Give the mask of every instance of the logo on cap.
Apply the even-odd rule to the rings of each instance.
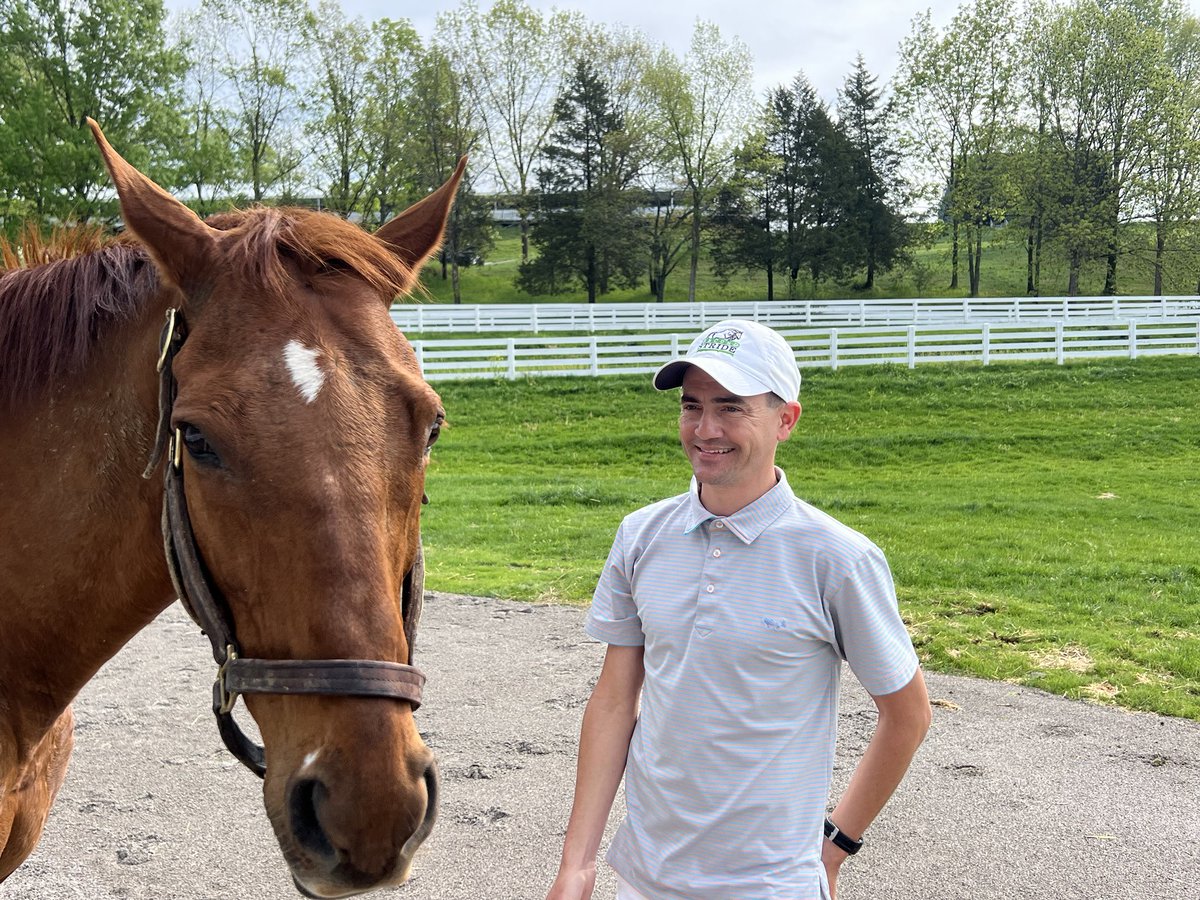
[[[735,328],[728,328],[718,331],[714,331],[706,335],[694,352],[713,352],[734,356],[739,349],[744,330]]]

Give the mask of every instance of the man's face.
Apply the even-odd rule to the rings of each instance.
[[[774,461],[777,444],[787,438],[799,414],[799,404],[780,404],[767,394],[744,397],[733,394],[701,369],[693,366],[686,371],[682,386],[680,422],[680,440],[700,484],[732,492],[744,489],[754,494],[746,502],[755,499],[764,487],[774,483]]]

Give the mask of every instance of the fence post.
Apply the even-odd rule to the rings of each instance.
[[[594,315],[595,309],[595,305],[589,305],[588,310],[588,330],[590,334],[594,334],[595,330],[595,320]]]
[[[838,365],[837,328],[830,329],[830,342],[829,347],[830,363],[831,369],[836,370]]]
[[[671,335],[670,348],[670,358],[673,359],[678,358],[679,354],[679,335],[674,333]]]
[[[417,331],[419,333],[424,331],[424,309],[423,305],[417,305],[416,309],[417,315]]]
[[[990,323],[984,322],[982,326],[982,363],[985,367],[990,364]]]
[[[1064,324],[1061,320],[1055,323],[1055,349],[1056,363],[1060,365],[1064,364]]]
[[[1064,296],[1062,300],[1062,316],[1064,319],[1069,317],[1070,313],[1069,304],[1069,299]]]
[[[907,329],[907,342],[908,368],[912,369],[915,368],[916,352],[916,325],[909,325]]]
[[[510,380],[515,380],[517,376],[516,361],[516,342],[515,338],[509,338],[507,344],[507,368],[506,377]]]
[[[1136,360],[1138,355],[1137,340],[1137,323],[1136,319],[1130,319],[1128,326],[1128,343],[1129,359]]]
[[[598,349],[597,338],[593,335],[590,340],[589,350],[590,352],[591,376],[599,376]]]
[[[424,373],[425,364],[424,355],[424,346],[422,341],[413,341],[411,343],[418,362],[419,368],[422,373]]]
[[[531,306],[531,328],[534,335],[538,334],[540,325],[538,312],[539,308],[536,304]]]
[[[1011,318],[1018,321],[1021,317],[1021,298],[1019,297],[1014,298],[1013,310]]]
[[[866,325],[866,305],[864,301],[860,301],[859,306],[859,319],[860,325]]]

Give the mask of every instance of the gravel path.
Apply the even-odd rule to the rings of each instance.
[[[843,872],[840,900],[1195,900],[1200,894],[1200,723],[1139,714],[1065,700],[1026,688],[933,674],[928,679],[935,705],[933,730],[902,789],[869,835],[870,844]],[[206,642],[176,604],[107,665],[76,702],[77,740],[72,768],[38,850],[0,889],[1,900],[148,898],[152,900],[295,900],[261,802],[259,783],[222,749],[208,708],[213,670]],[[416,653],[430,680],[418,722],[439,759],[443,782],[439,825],[417,860],[416,873],[408,887],[372,896],[413,900],[541,900],[553,874],[573,788],[574,754],[580,718],[604,649],[582,632],[583,610],[436,594],[427,599]],[[843,694],[837,779],[840,786],[870,733],[874,707],[849,676]],[[612,897],[610,875],[602,869],[599,900]]]

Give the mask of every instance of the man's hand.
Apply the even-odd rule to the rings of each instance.
[[[597,873],[594,865],[582,870],[559,873],[547,896],[546,900],[590,900],[594,891]]]
[[[836,846],[826,838],[822,847],[822,862],[825,868],[830,892],[830,900],[836,900],[837,895],[836,884],[842,863],[848,858],[848,854]]]

